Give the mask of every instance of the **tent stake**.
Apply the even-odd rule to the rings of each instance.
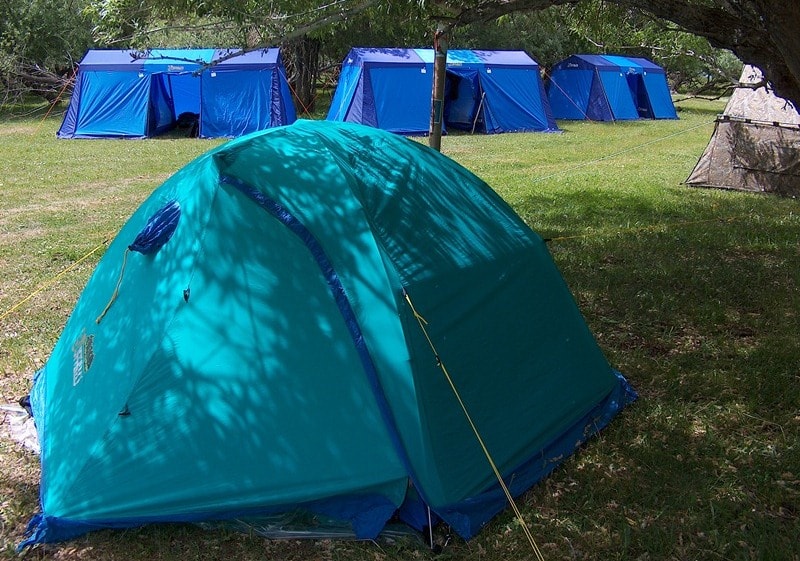
[[[434,542],[432,522],[432,517],[430,507],[426,505],[428,521],[429,545],[431,550],[435,549],[434,548]]]

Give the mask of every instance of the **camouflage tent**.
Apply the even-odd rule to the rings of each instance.
[[[710,142],[685,183],[690,186],[711,187],[759,192],[771,192],[786,196],[795,197],[800,194],[800,116],[792,103],[776,96],[770,85],[764,82],[762,72],[754,66],[745,66],[738,86],[731,97],[722,115],[718,116]]]

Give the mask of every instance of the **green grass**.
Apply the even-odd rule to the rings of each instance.
[[[443,139],[443,151],[485,179],[543,236],[589,324],[610,362],[627,376],[642,398],[518,502],[546,559],[725,559],[800,560],[800,299],[800,202],[767,196],[690,188],[681,185],[708,141],[721,102],[683,101],[678,121],[619,123],[562,123],[564,134],[451,135]],[[0,152],[3,156],[0,195],[0,388],[4,402],[26,394],[33,371],[45,361],[81,289],[104,247],[103,241],[114,234],[143,199],[170,174],[218,142],[178,138],[140,141],[57,141],[58,115],[42,120],[31,114],[0,120]],[[272,541],[225,531],[205,531],[189,526],[158,526],[136,530],[96,533],[53,548],[40,548],[27,554],[38,559],[294,559],[371,560],[436,558],[415,541]],[[13,548],[37,504],[38,462],[3,436],[0,440],[0,558],[14,558]],[[534,557],[511,512],[504,512],[469,543],[454,539],[438,559],[528,560]]]

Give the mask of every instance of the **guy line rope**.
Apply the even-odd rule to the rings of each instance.
[[[456,386],[426,329],[427,321],[416,309],[408,293],[403,289],[403,295],[423,334],[435,358],[437,366],[441,369],[478,443],[490,466],[493,473],[504,493],[506,498],[514,513],[538,561],[544,561],[544,558],[534,538],[500,472],[461,396]]]
[[[111,241],[111,236],[107,236],[102,242],[92,249],[86,254],[62,270],[52,277],[41,283],[38,287],[25,297],[0,315],[0,322],[7,317],[38,294],[53,285],[65,275],[77,267],[81,263],[105,246]]]

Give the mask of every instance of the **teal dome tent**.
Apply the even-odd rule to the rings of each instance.
[[[33,517],[25,545],[69,539],[95,529],[131,527],[155,522],[243,519],[296,512],[345,524],[357,538],[375,537],[394,516],[419,529],[430,512],[468,539],[506,505],[506,498],[460,406],[461,399],[512,494],[522,494],[636,397],[622,376],[608,366],[542,241],[484,182],[448,158],[414,141],[366,126],[343,123],[300,121],[228,142],[193,161],[158,188],[127,222],[96,267],[47,363],[36,375],[30,399],[41,443],[41,512]]]

